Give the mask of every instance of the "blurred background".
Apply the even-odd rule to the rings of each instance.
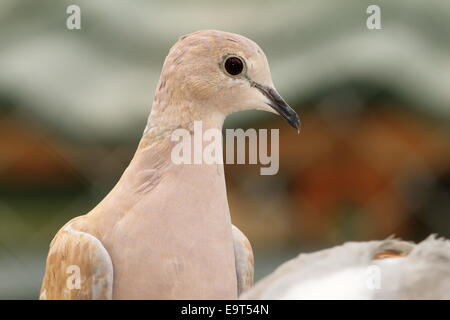
[[[182,35],[201,29],[218,29],[242,34],[256,41],[266,51],[277,89],[302,117],[302,131],[299,135],[276,115],[253,111],[235,114],[226,121],[227,128],[280,128],[280,170],[276,176],[260,176],[258,165],[225,166],[232,221],[247,234],[255,249],[257,279],[271,272],[277,265],[301,252],[308,252],[351,241],[382,239],[394,234],[406,240],[419,241],[432,232],[450,238],[450,1],[363,1],[236,1],[172,1],[156,2],[140,0],[50,1],[0,0],[0,298],[37,299],[49,243],[56,232],[65,222],[92,209],[115,184],[131,158],[144,129],[162,64],[170,46]],[[368,30],[366,7],[375,3],[381,7],[381,30]],[[81,30],[68,30],[66,9],[71,3],[81,7]]]

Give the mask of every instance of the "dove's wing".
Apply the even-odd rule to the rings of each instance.
[[[239,230],[236,226],[232,225],[232,231],[234,244],[235,262],[236,271],[238,287],[238,295],[250,288],[253,284],[254,268],[254,260],[252,248],[250,243],[246,236]]]
[[[100,241],[95,237],[88,233],[72,229],[70,222],[66,226],[61,229],[52,241],[46,264],[46,268],[40,295],[40,299],[56,299],[60,300],[71,299],[112,299],[113,277],[113,267],[110,256]]]

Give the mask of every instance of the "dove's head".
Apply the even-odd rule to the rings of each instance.
[[[211,30],[205,30],[183,36],[170,50],[164,63],[161,75],[156,91],[152,114],[158,116],[171,117],[179,122],[187,122],[195,120],[208,121],[210,117],[222,118],[231,113],[243,110],[256,109],[278,113],[288,121],[290,125],[298,129],[300,124],[298,115],[281,97],[277,92],[273,84],[268,62],[264,53],[256,43],[242,36],[236,34]]]

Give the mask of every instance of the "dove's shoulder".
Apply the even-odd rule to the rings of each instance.
[[[46,268],[41,290],[40,299],[112,299],[113,275],[113,265],[109,254],[99,239],[91,233],[87,225],[87,216],[81,216],[70,221],[59,231],[51,242],[46,264]]]

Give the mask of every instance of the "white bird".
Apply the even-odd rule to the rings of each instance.
[[[242,36],[231,33],[209,30],[183,36],[170,50],[163,66],[147,127],[131,162],[114,188],[93,210],[68,222],[56,235],[51,243],[40,298],[50,299],[234,299],[253,283],[253,254],[248,240],[231,222],[226,193],[223,164],[210,164],[176,165],[171,160],[172,143],[170,134],[176,129],[182,128],[192,131],[193,121],[202,121],[203,129],[215,128],[221,130],[224,119],[229,113],[249,109],[257,109],[279,113],[295,128],[299,129],[299,117],[275,91],[266,57],[257,44]]]
[[[432,236],[418,244],[392,239],[381,241],[359,242],[349,242],[336,247],[308,254],[302,254],[278,267],[274,272],[258,282],[254,287],[241,295],[240,299],[356,299],[360,300],[385,299],[450,299],[450,241]]]

